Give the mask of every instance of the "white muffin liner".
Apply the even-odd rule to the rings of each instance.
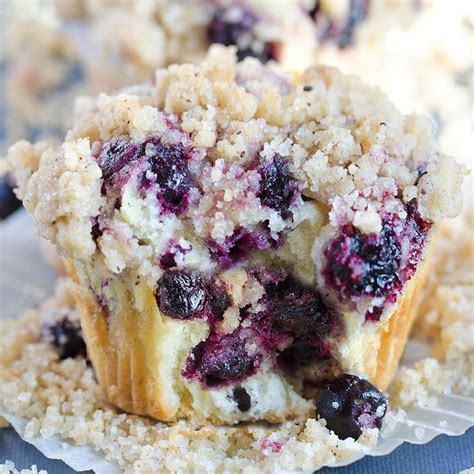
[[[12,318],[24,311],[37,305],[53,292],[55,284],[56,274],[45,262],[42,256],[38,240],[34,237],[30,218],[23,212],[19,212],[0,225],[0,300],[2,304],[1,318]],[[406,410],[406,415],[392,417],[392,421],[387,420],[387,429],[383,430],[378,445],[368,451],[340,461],[330,466],[343,466],[353,463],[366,455],[377,456],[386,455],[404,443],[424,444],[441,434],[453,436],[461,435],[474,425],[474,397],[465,397],[452,394],[439,397],[434,405],[429,407],[412,407]],[[0,413],[27,442],[33,445],[48,458],[61,460],[77,471],[91,470],[103,474],[111,474],[120,472],[116,465],[105,460],[104,456],[94,451],[92,447],[78,447],[57,437],[26,439],[22,436],[27,421],[12,415],[0,405]],[[410,340],[402,364],[409,367],[422,358],[428,355],[429,347]]]

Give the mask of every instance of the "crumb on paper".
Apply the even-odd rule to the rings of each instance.
[[[15,464],[12,461],[8,460],[3,464],[0,464],[0,474],[47,474],[47,470],[38,470],[37,466],[32,464],[31,468],[27,469],[18,470],[15,468]]]
[[[426,430],[422,427],[417,427],[415,430],[415,435],[417,439],[421,440],[425,436]]]
[[[401,367],[391,389],[391,405],[406,407],[414,405],[433,408],[437,403],[437,398],[442,395],[455,394],[472,397],[474,392],[474,381],[472,374],[474,363],[474,341],[472,334],[474,327],[474,293],[472,289],[474,285],[474,241],[471,237],[474,219],[474,206],[470,206],[461,217],[441,226],[428,280],[420,307],[414,335],[420,338],[428,339],[434,344],[433,356],[422,359],[412,367]]]

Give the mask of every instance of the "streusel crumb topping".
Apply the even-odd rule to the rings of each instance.
[[[157,71],[155,84],[132,88],[114,96],[100,95],[97,99],[81,100],[77,119],[61,149],[37,151],[25,143],[11,147],[8,162],[20,179],[19,194],[34,215],[39,233],[57,243],[64,254],[84,259],[93,254],[96,247],[92,230],[94,218],[107,213],[116,247],[109,257],[111,267],[122,269],[144,259],[133,257],[138,252],[151,259],[178,233],[196,234],[200,240],[192,246],[202,263],[208,251],[202,241],[210,238],[220,245],[240,228],[252,228],[265,222],[273,238],[282,232],[293,229],[304,220],[312,220],[314,205],[329,210],[329,225],[335,227],[349,222],[362,233],[380,232],[384,213],[406,218],[406,203],[417,199],[419,214],[431,222],[458,214],[461,206],[460,186],[465,170],[452,159],[437,153],[433,139],[433,126],[427,119],[416,115],[402,116],[380,91],[334,69],[320,66],[310,68],[298,77],[286,74],[276,64],[262,65],[251,57],[238,64],[232,49],[214,46],[201,66],[175,65]],[[169,148],[182,148],[191,187],[182,191],[187,204],[180,208],[180,223],[172,212],[151,223],[166,239],[134,249],[138,237],[136,219],[144,219],[151,206],[129,204],[114,210],[116,199],[103,192],[108,180],[100,154],[115,139],[138,145],[151,140]],[[296,180],[297,188],[286,205],[293,218],[277,204],[267,205],[259,192],[262,182],[262,167],[272,164],[281,159],[287,175]],[[125,195],[127,185],[139,171],[132,169],[119,185]],[[119,162],[113,172],[122,169]]]

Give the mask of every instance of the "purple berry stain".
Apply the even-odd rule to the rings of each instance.
[[[423,250],[427,233],[431,226],[429,222],[422,219],[418,212],[416,200],[412,200],[406,206],[407,216],[405,220],[392,215],[383,220],[382,230],[378,233],[363,234],[350,224],[345,225],[334,239],[330,241],[324,252],[328,262],[323,272],[327,285],[332,288],[344,299],[354,300],[361,297],[382,297],[388,303],[394,303],[400,293],[405,282],[411,278],[415,272]],[[383,308],[378,307],[367,314],[367,320],[375,320],[382,314]]]
[[[141,187],[145,191],[156,185],[158,198],[165,211],[178,214],[183,212],[187,209],[189,193],[194,184],[188,167],[189,152],[181,145],[171,145],[163,144],[159,138],[152,137],[141,143],[134,143],[130,139],[120,138],[115,138],[103,144],[99,153],[97,160],[102,171],[103,183],[102,193],[106,194],[109,185],[119,183],[121,178],[126,178],[131,165],[139,160],[146,159],[148,166],[148,172],[144,174],[141,183]]]
[[[326,420],[328,429],[333,431],[340,439],[352,438],[356,440],[360,437],[363,429],[380,428],[387,409],[387,401],[385,397],[376,387],[366,380],[347,374],[343,375],[325,385],[316,399],[316,407],[318,415]]]
[[[237,46],[237,57],[240,62],[247,57],[253,57],[258,59],[263,63],[276,58],[277,44],[270,42],[264,42],[258,41],[255,35],[254,30],[258,20],[252,12],[243,7],[232,6],[231,9],[218,9],[214,15],[209,25],[208,32],[208,38],[211,43],[219,43],[228,46],[232,45]]]
[[[269,230],[263,227],[250,230],[243,228],[239,228],[222,243],[218,243],[212,239],[208,239],[207,245],[211,253],[212,258],[218,263],[220,268],[229,268],[247,259],[247,258],[253,250],[262,250],[270,248],[276,248],[281,244],[281,240],[274,240],[270,234]]]
[[[193,349],[190,357],[188,357],[183,373],[184,376],[190,378],[197,378],[203,386],[210,388],[215,388],[238,382],[257,371],[259,360],[258,355],[250,355],[245,347],[248,340],[243,331],[239,329],[228,335],[221,335],[211,332],[210,336],[204,341],[200,343]]]
[[[87,352],[85,343],[82,334],[82,330],[79,322],[73,321],[69,317],[64,317],[52,325],[44,325],[42,328],[42,335],[45,340],[51,344],[57,351],[61,360],[78,357],[87,357]]]

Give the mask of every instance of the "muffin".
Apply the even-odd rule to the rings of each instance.
[[[364,0],[341,1],[323,0],[280,0],[277,4],[266,1],[199,0],[195,1],[130,2],[119,0],[74,0],[66,3],[60,0],[55,2],[58,16],[68,20],[72,19],[84,27],[88,40],[80,47],[81,55],[92,83],[106,90],[112,87],[128,86],[134,82],[147,80],[153,75],[155,68],[176,62],[181,63],[185,62],[200,63],[212,43],[236,46],[239,61],[249,56],[264,62],[274,60],[299,70],[312,64],[317,54],[327,48],[343,51],[357,45],[357,32],[368,22],[376,24],[377,32],[381,34],[385,28],[395,25],[408,25],[417,13],[417,7],[411,2],[395,1],[389,4]]]
[[[314,413],[314,397],[332,385],[366,391],[368,382],[384,390],[394,373],[408,335],[428,266],[428,255],[437,222],[459,214],[463,199],[460,190],[465,170],[451,158],[436,152],[431,121],[417,115],[402,116],[380,91],[326,66],[309,67],[301,75],[288,74],[274,62],[263,65],[252,57],[238,63],[235,49],[214,45],[202,65],[173,65],[157,71],[154,83],[79,102],[78,119],[59,148],[20,142],[10,148],[6,164],[18,181],[17,193],[33,216],[38,234],[56,244],[73,281],[88,353],[107,400],[125,410],[170,422],[178,419],[229,424],[260,420],[276,422]],[[383,416],[383,410],[372,411],[371,404],[363,406],[366,421]]]

